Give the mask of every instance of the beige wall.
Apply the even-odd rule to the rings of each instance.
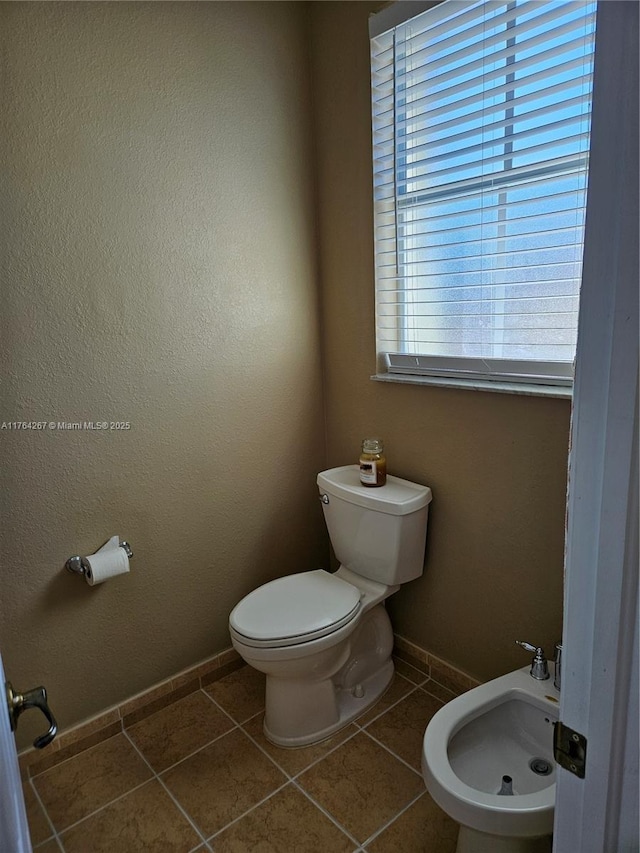
[[[368,433],[385,438],[390,472],[432,486],[433,494],[425,576],[401,589],[388,603],[396,631],[482,680],[528,662],[514,644],[516,638],[542,643],[550,654],[561,633],[564,515],[570,406],[568,401],[371,382],[375,368],[369,79],[367,17],[378,4],[341,2],[312,4],[313,65],[318,163],[320,262],[323,297],[325,372],[329,465],[345,464],[357,460],[361,438]]]
[[[3,468],[0,642],[8,674],[21,689],[45,681],[61,725],[67,726],[229,645],[227,613],[245,592],[274,576],[326,563],[327,543],[313,480],[326,461],[323,417],[326,410],[329,464],[355,462],[364,433],[385,436],[391,472],[430,484],[434,491],[425,575],[390,600],[395,630],[482,679],[525,661],[512,642],[516,636],[550,645],[560,635],[564,501],[569,405],[560,401],[374,383],[372,228],[367,33],[368,2],[311,4],[316,139],[312,141],[304,6],[290,3],[180,3],[3,3],[0,8],[6,69],[3,108],[8,186],[1,193],[4,238],[1,420],[131,421],[129,432],[0,431]],[[116,532],[130,540],[135,553],[131,574],[93,589],[61,569],[69,554],[91,552]],[[319,244],[314,231],[313,148],[317,157]],[[22,718],[20,743],[25,744],[42,724]],[[316,295],[316,261],[322,285],[322,311]],[[324,354],[325,411],[320,370],[320,351]]]
[[[6,366],[0,420],[131,421],[129,432],[3,432],[1,647],[7,672],[18,688],[45,683],[61,726],[67,726],[229,645],[227,618],[231,607],[249,590],[269,578],[326,562],[327,544],[314,481],[324,459],[305,7],[287,3],[2,3],[2,49],[6,59],[3,112],[7,185],[2,191],[4,239],[2,363]],[[129,540],[135,553],[130,574],[93,589],[62,569],[68,555],[92,552],[115,532]],[[43,724],[21,723],[21,744]]]

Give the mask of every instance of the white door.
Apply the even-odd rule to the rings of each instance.
[[[589,185],[570,459],[564,618],[564,645],[560,717],[563,723],[587,738],[585,779],[558,767],[554,853],[638,853],[638,501],[638,3],[625,0],[599,0],[598,9]]]
[[[14,735],[11,729],[8,709],[3,695],[0,712],[0,849],[14,853],[31,853],[32,848],[27,823]],[[6,681],[1,656],[0,659],[0,685],[3,689]]]
[[[22,693],[16,692],[6,678],[0,656],[0,688],[4,688],[0,712],[0,851],[8,853],[31,853],[32,850],[26,817],[18,760],[13,732],[20,714],[29,709],[38,709],[47,720],[48,729],[35,739],[34,746],[38,749],[48,745],[57,735],[57,725],[48,705],[46,690],[41,686]]]

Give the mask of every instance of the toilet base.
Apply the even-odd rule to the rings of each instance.
[[[459,832],[456,853],[552,853],[552,836],[525,838],[498,836],[481,832],[461,825]]]
[[[310,700],[310,713],[314,698],[318,701],[316,708],[325,708],[329,706],[335,709],[332,722],[307,734],[296,737],[282,737],[275,734],[268,728],[268,714],[265,718],[263,728],[266,739],[278,746],[288,748],[299,748],[323,741],[347,725],[370,708],[380,698],[392,681],[394,673],[393,661],[389,658],[379,670],[359,683],[356,688],[346,688],[336,689],[330,680],[312,685],[311,694],[305,697]],[[292,699],[299,710],[301,698],[299,685],[291,684],[296,691]],[[279,686],[279,701],[283,700],[282,689],[282,682]],[[304,685],[308,689],[310,685]]]
[[[284,666],[267,670],[265,706],[264,733],[268,740],[281,747],[301,747],[322,741],[341,729],[370,708],[380,697],[392,681],[394,668],[391,656],[393,645],[393,634],[390,621],[383,604],[379,604],[364,614],[360,622],[344,641],[324,652],[322,658],[301,658],[304,670],[295,669],[290,662],[285,661]]]

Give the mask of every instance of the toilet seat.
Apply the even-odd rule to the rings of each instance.
[[[229,620],[230,629],[244,644],[257,648],[273,648],[290,646],[311,641],[334,633],[357,617],[362,607],[360,591],[353,585],[323,570],[316,570],[284,577],[270,582],[249,593],[232,611]]]

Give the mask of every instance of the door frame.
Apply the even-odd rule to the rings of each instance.
[[[586,774],[583,780],[558,766],[554,853],[622,853],[638,851],[638,280],[638,3],[625,0],[599,0],[597,21],[589,185],[570,451],[566,549],[562,685],[560,715],[564,724],[587,737]]]

